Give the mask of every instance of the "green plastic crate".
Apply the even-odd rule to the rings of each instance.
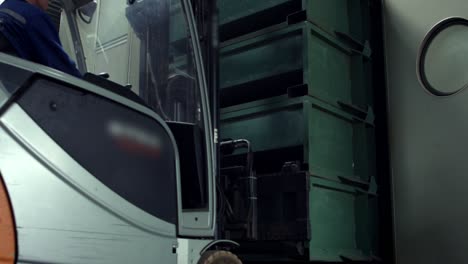
[[[364,108],[368,105],[372,105],[372,98],[370,94],[370,74],[364,69],[369,68],[370,61],[366,54],[357,51],[322,30],[312,23],[304,22],[297,24],[277,29],[273,28],[267,33],[240,39],[224,44],[220,53],[220,84],[222,105],[227,106],[261,99],[286,93],[290,87],[306,85],[299,89],[301,93],[317,97],[334,104],[339,102]]]
[[[249,103],[223,109],[221,113],[221,123],[220,132],[221,138],[246,139],[251,140],[254,152],[277,151],[283,149],[298,148],[302,151],[301,162],[307,164],[311,175],[337,181],[346,181],[366,184],[375,173],[374,158],[375,154],[374,143],[373,115],[371,110],[364,116],[360,117],[356,116],[346,108],[338,108],[311,97],[305,96],[300,98],[289,99],[285,97],[278,97]],[[293,161],[285,154],[283,162]]]
[[[376,243],[375,242],[376,231],[373,225],[373,219],[378,215],[374,205],[377,198],[376,193],[371,193],[351,185],[329,181],[315,177],[311,177],[310,183],[309,200],[309,213],[310,231],[311,235],[309,243],[309,259],[312,261],[320,261],[341,262],[347,259],[354,261],[369,261],[378,254],[375,250]]]
[[[241,19],[275,7],[285,3],[290,2],[290,0],[263,0],[259,1],[245,0],[239,0],[235,1],[229,0],[218,0],[217,3],[219,11],[219,19],[221,25],[241,20]]]
[[[279,243],[286,241],[304,242],[305,250],[299,250],[295,258],[308,260],[341,262],[343,257],[353,260],[368,260],[373,256],[378,256],[376,249],[376,231],[374,222],[378,212],[376,207],[377,197],[375,189],[365,189],[345,183],[332,181],[325,179],[308,175],[301,172],[296,174],[290,174],[258,175],[258,206],[259,240]]]
[[[302,11],[301,19],[305,19],[332,33],[336,31],[346,34],[358,40],[362,41],[367,39],[369,34],[369,0],[263,0],[259,1],[245,0],[217,0],[220,18],[221,32],[225,27],[229,30],[235,30],[239,28],[258,30],[260,28],[256,25],[266,26],[287,21],[288,16]],[[249,30],[243,30],[244,35]],[[252,24],[255,20],[256,24]],[[229,32],[224,33],[229,35]]]

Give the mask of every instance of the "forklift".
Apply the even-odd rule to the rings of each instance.
[[[0,210],[1,263],[242,263],[230,250],[240,246],[236,242],[219,238],[217,227],[218,167],[216,117],[216,106],[210,103],[216,89],[207,87],[217,76],[206,76],[204,66],[214,55],[201,47],[201,43],[212,46],[211,33],[200,36],[198,30],[212,31],[212,27],[197,27],[193,11],[210,9],[211,4],[193,6],[189,0],[108,0],[96,1],[65,0],[51,3],[50,13],[56,22],[64,45],[84,76],[82,80],[58,71],[5,54],[0,54]],[[233,141],[227,145],[238,145]]]

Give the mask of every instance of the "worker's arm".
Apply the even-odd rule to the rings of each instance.
[[[29,25],[31,31],[30,36],[32,42],[36,44],[36,58],[40,63],[78,77],[82,77],[82,74],[78,70],[75,63],[70,58],[66,52],[63,49],[57,32],[49,18],[45,13],[39,13],[33,19],[34,23]]]
[[[46,13],[43,12],[31,5],[20,5],[16,2],[7,2],[8,6],[4,4],[0,10],[0,32],[8,41],[16,52],[17,56],[22,58],[28,60],[45,65],[78,77],[83,76],[77,69],[75,64],[69,57],[63,49],[61,45],[58,33]]]

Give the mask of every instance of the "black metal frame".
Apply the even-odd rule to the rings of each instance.
[[[379,239],[378,244],[380,263],[395,264],[394,237],[393,204],[392,195],[392,184],[390,162],[390,153],[388,129],[388,110],[387,103],[388,101],[386,89],[378,89],[378,87],[387,87],[384,45],[384,35],[383,0],[378,1],[370,1],[371,5],[371,37],[370,41],[373,48],[373,67],[372,80],[374,89],[375,115],[379,117],[375,121],[376,147],[376,174],[379,175],[377,185],[379,186],[378,213],[378,225]]]

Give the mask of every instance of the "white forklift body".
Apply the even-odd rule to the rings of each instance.
[[[17,232],[17,263],[197,263],[202,253],[213,248],[217,243],[236,244],[231,241],[219,241],[215,240],[214,140],[206,85],[197,34],[189,1],[142,0],[125,3],[117,15],[121,20],[131,16],[135,21],[149,24],[143,25],[125,23],[124,35],[107,43],[100,42],[99,35],[88,35],[86,25],[102,31],[98,23],[115,27],[121,22],[105,20],[114,17],[103,7],[116,8],[114,0],[98,1],[94,24],[78,22],[76,1],[66,1],[61,33],[65,48],[74,54],[83,73],[90,71],[96,73],[106,70],[110,76],[109,81],[94,74],[84,81],[50,68],[0,53],[0,172],[10,199]],[[171,29],[150,29],[154,25],[150,15],[154,7],[163,7],[180,14],[176,21],[183,26],[181,39],[176,40],[176,47],[150,35],[153,31],[172,39]],[[168,57],[159,61],[161,54]],[[167,23],[173,18],[165,17]],[[157,47],[161,43],[167,47]]]

